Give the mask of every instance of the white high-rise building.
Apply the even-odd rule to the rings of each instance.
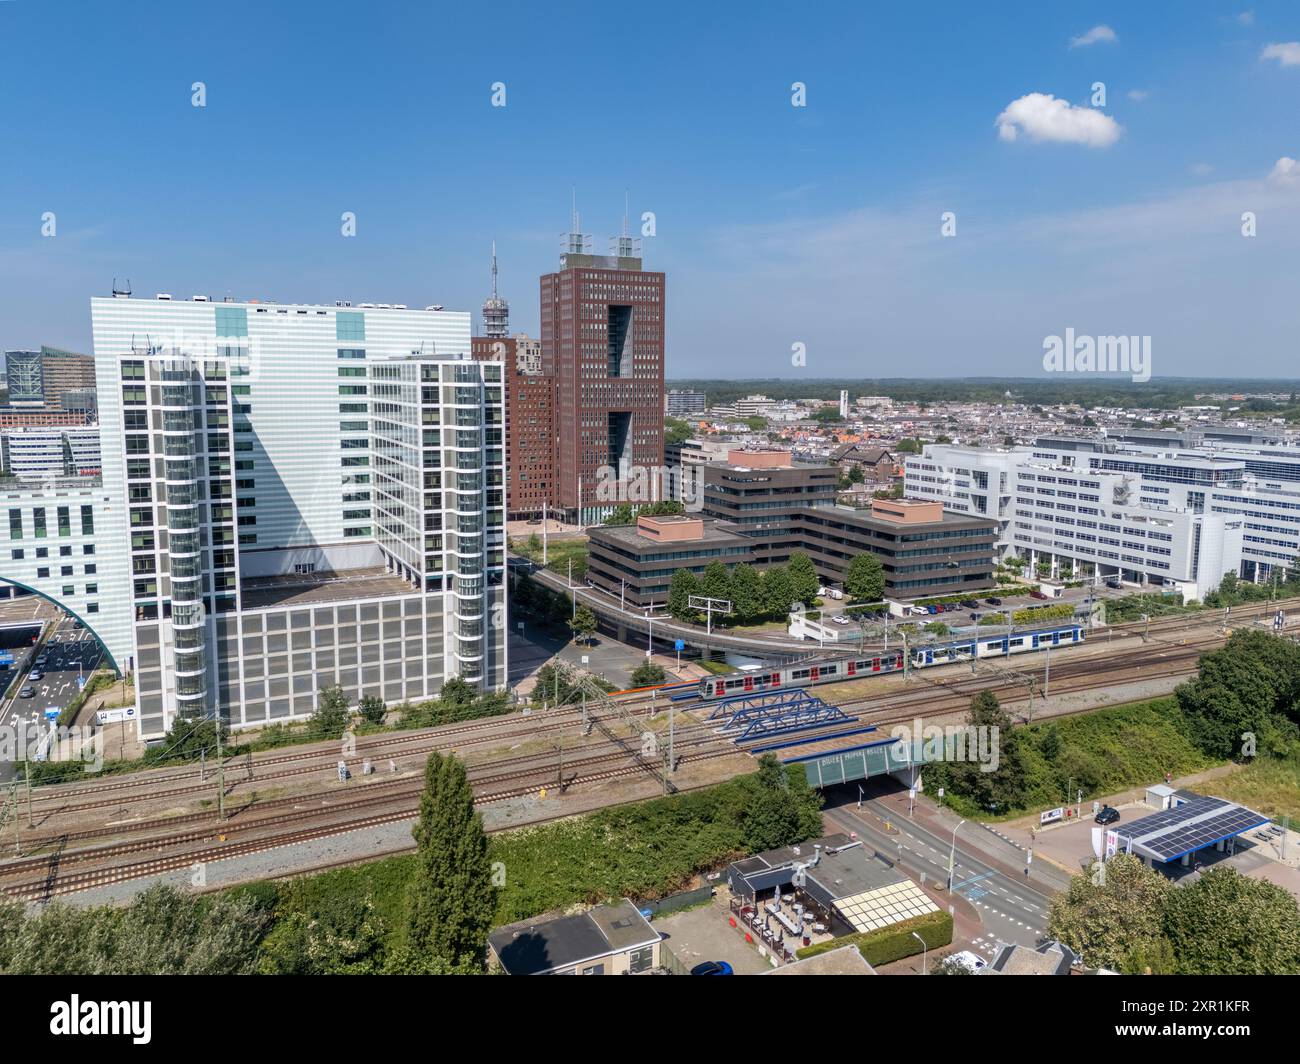
[[[996,451],[945,445],[927,445],[921,455],[907,459],[905,492],[910,497],[942,500],[949,509],[998,518],[1001,530],[999,546],[1004,555],[1015,554],[1050,565],[1054,577],[1069,572],[1097,580],[1115,578],[1134,585],[1179,588],[1187,598],[1202,598],[1230,572],[1252,579],[1263,578],[1272,566],[1292,566],[1300,548],[1300,454],[1210,447],[1124,444],[1112,441],[1043,437],[1030,446]]]
[[[435,696],[446,678],[460,676],[486,689],[505,685],[503,390],[501,363],[470,361],[470,315],[389,305],[311,306],[119,298],[92,299],[92,322],[102,431],[102,480],[83,504],[62,494],[33,496],[10,508],[11,537],[51,538],[51,521],[69,526],[69,550],[89,545],[97,558],[96,600],[90,603],[79,572],[69,581],[24,554],[22,575],[38,590],[74,609],[102,639],[119,668],[134,671],[141,732],[147,739],[161,736],[178,714],[221,714],[237,727],[305,717],[314,711],[319,688],[339,684],[352,702],[371,694],[390,704]]]

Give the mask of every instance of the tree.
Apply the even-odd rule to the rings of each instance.
[[[618,526],[629,525],[634,522],[634,512],[632,507],[628,504],[619,504],[605,519],[603,523],[607,526]]]
[[[416,867],[408,903],[407,944],[414,956],[464,972],[481,972],[484,968],[487,938],[496,910],[497,893],[481,816],[474,811],[474,796],[462,761],[436,752],[429,756],[425,772],[425,786],[413,835],[417,844]]]
[[[347,698],[340,686],[332,685],[321,688],[318,693],[317,707],[309,721],[308,732],[315,737],[322,739],[339,739],[349,723],[350,715]]]
[[[783,566],[776,566],[766,570],[762,576],[763,596],[767,615],[783,618],[789,614],[796,598],[788,570]]]
[[[922,444],[919,440],[911,438],[904,438],[899,440],[895,448],[899,453],[910,454],[918,454],[922,453]]]
[[[477,697],[479,692],[472,684],[458,676],[450,676],[444,682],[439,695],[442,701],[451,705],[462,705],[470,703]]]
[[[753,566],[743,563],[736,566],[731,573],[730,588],[735,615],[743,623],[751,623],[762,617],[766,612],[763,597],[762,578]]]
[[[666,674],[664,668],[657,663],[646,661],[636,667],[632,672],[630,678],[630,683],[633,688],[655,686],[666,682]]]
[[[983,691],[973,697],[967,721],[971,736],[985,736],[984,742],[986,751],[997,751],[996,763],[991,758],[983,763],[968,754],[966,760],[945,762],[945,772],[954,791],[978,804],[981,809],[1006,809],[1018,806],[1022,802],[1024,785],[1024,764],[1019,748],[1020,735],[1013,732],[1011,718],[991,691]],[[968,741],[968,750],[978,747],[977,741]]]
[[[578,606],[570,622],[570,626],[573,631],[575,640],[584,639],[589,639],[596,629],[597,623],[594,613],[587,605],[583,604]]]
[[[1138,858],[1119,853],[1101,866],[1094,866],[1073,877],[1066,892],[1053,898],[1048,921],[1049,934],[1071,947],[1090,966],[1122,970],[1135,954],[1152,952],[1161,937],[1165,904],[1171,892],[1178,890],[1164,876],[1144,866]]]
[[[667,604],[670,614],[678,620],[690,620],[694,618],[694,612],[689,605],[689,597],[698,593],[698,580],[694,573],[687,569],[681,568],[675,571],[671,579]]]
[[[800,551],[795,551],[791,555],[787,566],[794,598],[810,606],[816,601],[819,584],[818,574],[810,556]]]
[[[1289,892],[1271,883],[1241,875],[1234,867],[1222,866],[1203,872],[1196,882],[1173,891],[1164,908],[1164,927],[1181,973],[1229,975],[1300,974],[1300,909]]]
[[[1224,647],[1202,654],[1196,679],[1180,685],[1174,693],[1188,719],[1195,742],[1202,751],[1217,758],[1240,758],[1252,736],[1256,751],[1283,750],[1293,741],[1296,720],[1300,718],[1300,647],[1261,631],[1242,630],[1233,633]]]
[[[715,599],[732,601],[732,584],[731,577],[725,565],[719,560],[715,559],[707,565],[700,581],[699,595]],[[718,615],[714,614],[714,620],[718,620]]]
[[[664,442],[665,446],[683,443],[691,437],[691,427],[687,421],[671,417],[666,417],[664,428]]]
[[[386,708],[382,699],[373,695],[367,695],[359,700],[358,709],[364,720],[372,724],[383,724],[386,716]]]
[[[72,906],[55,900],[33,915],[25,916],[21,906],[0,905],[0,972],[11,974],[77,975],[118,975],[251,974],[255,969],[258,946],[271,915],[252,893],[235,891],[200,898],[160,884],[141,892],[129,906]]]
[[[178,761],[190,761],[199,760],[201,756],[215,757],[218,745],[218,722],[212,718],[184,717],[177,716],[173,722],[164,742],[147,750],[145,754],[146,763],[157,764]],[[229,731],[223,721],[220,726],[223,742],[228,738]]]
[[[315,892],[291,888],[286,899],[278,906],[275,925],[261,944],[259,970],[263,974],[304,975],[344,974],[374,974],[382,971],[385,926],[369,892],[362,896],[338,890]]]
[[[884,598],[885,580],[883,566],[879,557],[867,550],[854,556],[846,570],[845,587],[851,597],[860,601],[877,602]]]
[[[767,753],[760,757],[758,772],[745,778],[748,793],[743,812],[743,834],[746,850],[756,852],[803,841],[820,836],[822,831],[820,794],[809,786],[805,772],[798,766],[783,766],[773,754]]]

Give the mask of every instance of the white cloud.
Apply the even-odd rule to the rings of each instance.
[[[1283,43],[1270,43],[1261,51],[1260,60],[1276,59],[1281,67],[1300,66],[1300,42],[1285,42]]]
[[[1139,89],[1128,90],[1126,95],[1129,100],[1136,102],[1142,102],[1149,98],[1150,94],[1149,90]]]
[[[1254,10],[1247,10],[1240,13],[1236,16],[1236,21],[1243,26],[1253,26],[1255,19]]]
[[[1114,119],[1098,110],[1072,105],[1066,100],[1042,93],[1030,93],[1010,103],[996,119],[1000,139],[1014,142],[1022,132],[1031,140],[1081,144],[1091,147],[1106,147],[1114,143],[1124,130]]]
[[[1205,176],[1212,172],[1213,168],[1210,164],[1203,162],[1198,162],[1189,167],[1189,172],[1196,176]]]
[[[1276,185],[1287,187],[1300,186],[1300,166],[1294,158],[1284,156],[1278,159],[1268,177],[1269,181]]]
[[[1072,38],[1070,44],[1070,48],[1084,47],[1099,43],[1114,43],[1118,40],[1115,32],[1108,25],[1102,24],[1094,27],[1083,34]]]

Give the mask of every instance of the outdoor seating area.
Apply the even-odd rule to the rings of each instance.
[[[739,931],[748,943],[764,947],[768,954],[782,964],[794,962],[800,948],[833,939],[829,914],[819,911],[814,901],[798,890],[783,894],[775,889],[770,897],[748,901],[735,896],[730,899],[731,925]]]

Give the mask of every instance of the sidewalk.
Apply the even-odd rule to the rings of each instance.
[[[1079,822],[1075,818],[1040,827],[1036,814],[1029,814],[1022,817],[990,826],[989,830],[1019,847],[1027,847],[1033,844],[1034,832],[1040,839],[1045,835]],[[1081,820],[1090,820],[1092,816],[1092,805],[1094,801],[1119,809],[1132,808],[1140,805],[1145,808],[1146,785],[1103,796],[1085,799],[1082,805]],[[1229,763],[1171,780],[1170,786],[1176,789],[1196,789],[1200,785],[1229,774],[1240,767]],[[1073,874],[1075,870],[1065,869]]]
[[[1024,874],[1028,834],[1024,844],[996,832],[981,822],[966,820],[957,837],[964,847],[977,853],[982,861],[1007,876],[1049,893],[1055,893],[1066,889],[1073,870],[1049,863],[1044,864],[1036,853],[1028,877]],[[904,790],[897,796],[898,810],[893,819],[900,823],[909,820],[943,839],[949,839],[961,818],[947,808],[936,805],[924,795],[917,795],[912,817],[907,816],[908,796]]]

